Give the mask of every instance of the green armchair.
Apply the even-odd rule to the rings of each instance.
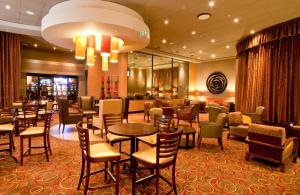
[[[250,117],[251,118],[253,123],[255,123],[262,124],[263,120],[262,121],[263,117],[263,113],[265,109],[265,107],[263,106],[258,106],[256,109],[255,113],[244,113],[244,115],[246,115]]]
[[[225,124],[226,118],[226,114],[224,113],[219,113],[217,117],[217,118],[216,122],[212,122],[200,123],[200,127],[199,129],[197,142],[198,144],[198,148],[200,148],[202,142],[202,138],[217,138],[218,140],[219,145],[221,146],[221,150],[223,151],[223,140],[222,142],[223,129]]]
[[[60,99],[58,100],[59,118],[59,131],[62,123],[63,124],[63,128],[62,133],[64,133],[64,131],[65,125],[72,124],[76,124],[82,120],[83,115],[80,113],[69,113],[68,103],[69,103],[67,99]]]
[[[219,107],[213,106],[207,106],[206,108],[206,112],[208,112],[209,116],[209,122],[216,122],[218,114],[221,113],[221,109]]]

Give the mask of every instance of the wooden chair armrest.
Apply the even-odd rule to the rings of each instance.
[[[267,147],[268,147],[280,150],[284,150],[284,147],[282,146],[278,146],[266,143],[256,141],[252,140],[248,140],[248,144],[249,143],[260,145]]]

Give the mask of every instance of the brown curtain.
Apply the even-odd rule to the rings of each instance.
[[[11,106],[13,101],[17,100],[19,97],[19,91],[20,71],[20,60],[21,56],[20,49],[20,36],[12,33],[0,32],[0,107],[4,107]]]
[[[237,46],[238,71],[236,85],[236,105],[237,109],[243,112],[253,112],[257,106],[265,106],[265,112],[264,119],[273,123],[281,123],[286,124],[292,122],[300,123],[300,17],[293,20],[274,26],[264,30],[253,36],[239,42]]]

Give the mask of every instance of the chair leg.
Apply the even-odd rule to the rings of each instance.
[[[223,145],[222,138],[218,138],[219,145],[221,146],[221,150],[223,151],[224,150]]]
[[[12,136],[13,138],[13,133],[11,132],[9,132],[9,150],[10,156],[14,155],[12,154],[13,150],[13,140]]]
[[[198,145],[198,149],[200,149],[202,140],[201,136],[198,136],[198,140],[197,141]]]
[[[30,156],[31,152],[31,138],[29,136],[28,141],[28,153]]]
[[[172,167],[172,180],[173,188],[175,195],[177,195],[176,181],[176,177],[175,172],[176,174],[175,163]]]
[[[64,133],[65,125],[66,124],[63,124],[63,128],[62,133]]]
[[[177,121],[177,127],[178,129],[179,122],[179,118]]]
[[[24,145],[23,141],[23,137],[21,136],[20,136],[20,165],[23,166],[23,162],[24,148],[23,143]]]
[[[90,162],[87,162],[86,175],[85,182],[84,195],[86,195],[89,187],[89,183],[90,171]]]
[[[61,124],[60,122],[59,125],[59,129],[60,131]]]
[[[159,168],[156,168],[156,173],[155,171],[156,177],[155,175],[156,185],[156,195],[159,195],[159,176],[160,172],[159,174]]]
[[[48,133],[47,136],[47,144],[50,154],[51,155],[52,155],[52,151],[50,143],[50,137]]]
[[[116,181],[115,186],[116,190],[115,188],[116,192],[116,195],[120,194],[119,193],[119,187],[120,173],[120,167],[119,158],[116,162]]]
[[[48,163],[49,161],[48,149],[47,142],[47,136],[46,135],[42,136],[44,137],[44,148],[47,161]]]
[[[82,154],[82,163],[80,176],[78,185],[77,190],[79,190],[81,185],[84,173],[85,165],[85,160]]]
[[[105,166],[104,177],[104,181],[107,181],[107,172],[108,166],[108,162],[105,162]]]
[[[195,117],[197,117],[198,125],[200,123],[199,118],[199,114]]]

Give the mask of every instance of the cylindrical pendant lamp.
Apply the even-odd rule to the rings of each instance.
[[[87,42],[86,36],[76,36],[74,42],[75,40],[75,58],[78,59],[85,59],[86,46]]]
[[[110,56],[109,59],[110,57],[110,62],[113,63],[118,63],[118,53],[111,52]]]
[[[105,56],[108,57],[110,56],[111,42],[111,36],[106,35],[102,35],[101,40],[101,56]]]
[[[113,37],[111,37],[111,53],[118,53],[119,51],[119,38]]]
[[[108,60],[108,56],[102,56],[102,71],[108,71],[108,67],[109,61]]]

